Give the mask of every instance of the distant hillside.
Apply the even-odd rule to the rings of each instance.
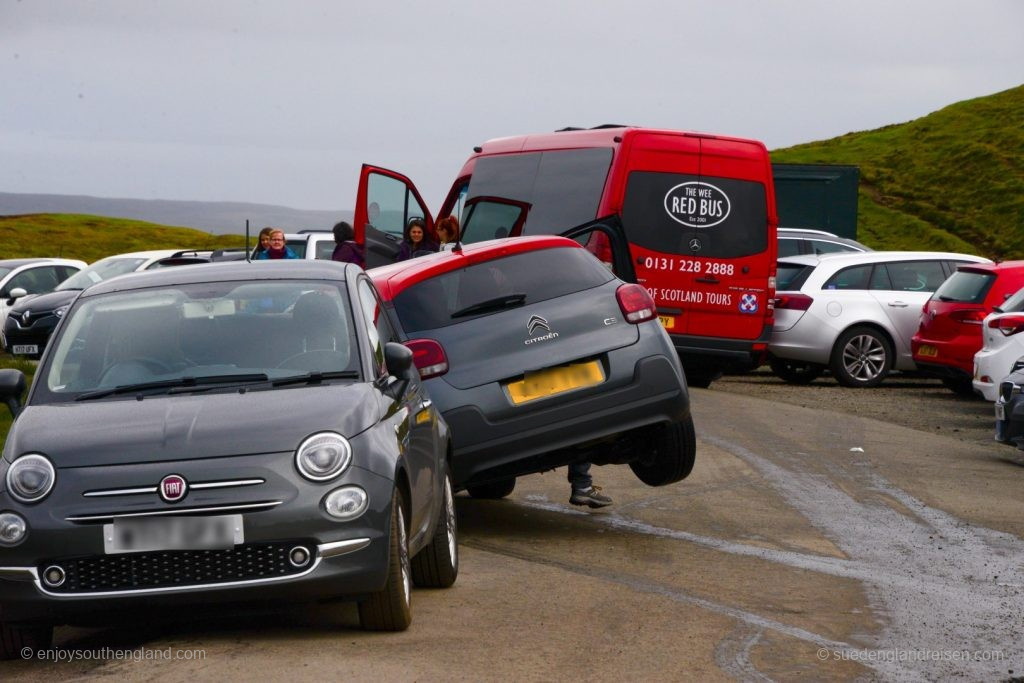
[[[292,233],[302,229],[328,229],[341,220],[352,220],[352,210],[324,211],[300,210],[282,206],[228,202],[208,202],[101,198],[88,196],[40,194],[16,194],[0,192],[0,215],[43,214],[84,214],[132,219],[165,225],[180,225],[218,234],[230,233],[243,234],[247,218],[254,233],[268,224]]]
[[[858,239],[875,248],[907,249],[922,248],[973,252],[997,259],[1024,259],[1024,85],[989,96],[960,102],[916,120],[870,131],[851,133],[833,139],[772,151],[773,162],[853,164],[860,167],[861,177],[858,210]]]
[[[244,245],[244,238],[236,235],[215,235],[183,227],[173,227],[132,220],[73,214],[39,214],[19,216],[0,216],[0,258],[35,257],[65,257],[91,262],[113,254],[156,249],[195,249],[200,250]]]

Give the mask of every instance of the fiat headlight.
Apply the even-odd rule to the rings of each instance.
[[[313,435],[306,439],[299,447],[296,454],[296,466],[302,476],[312,481],[320,482],[329,480],[341,474],[349,466],[351,459],[351,448],[347,440],[339,434],[331,432],[322,432]]]
[[[55,480],[55,471],[49,460],[41,454],[27,454],[16,459],[7,471],[6,482],[8,492],[17,500],[24,503],[36,503],[46,497],[53,487]]]
[[[21,516],[13,512],[8,511],[0,513],[0,546],[6,546],[8,547],[16,545],[23,540],[27,532],[27,523]]]
[[[357,486],[345,486],[330,492],[323,500],[324,507],[328,514],[337,519],[344,521],[349,521],[358,517],[364,513],[368,506],[368,496],[365,490]]]

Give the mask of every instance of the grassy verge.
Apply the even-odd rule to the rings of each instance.
[[[244,235],[216,235],[185,227],[163,226],[142,221],[75,214],[32,214],[16,216],[0,216],[0,244],[4,244],[4,258],[59,257],[79,259],[90,263],[107,256],[129,252],[162,249],[190,249],[203,250],[244,245]]]

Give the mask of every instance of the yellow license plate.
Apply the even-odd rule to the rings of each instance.
[[[673,329],[675,320],[671,317],[665,316],[658,316],[660,322],[665,329]]]
[[[918,349],[918,355],[925,357],[938,357],[938,350],[936,347],[929,345],[921,345]]]
[[[598,361],[585,362],[527,373],[523,379],[506,385],[511,401],[516,405],[582,388],[599,384],[605,379],[602,367]]]

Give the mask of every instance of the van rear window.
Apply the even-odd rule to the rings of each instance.
[[[600,200],[612,160],[612,148],[591,148],[489,156],[477,159],[465,201],[478,197],[501,197],[530,205],[522,235],[557,234],[596,218]],[[464,227],[463,242],[475,242],[494,238],[496,230],[504,226],[489,222],[484,214],[472,215]]]
[[[979,304],[983,302],[996,277],[993,273],[988,273],[958,270],[951,275],[935,292],[932,298],[941,301]]]
[[[511,255],[440,275],[413,285],[396,296],[394,300],[395,309],[404,330],[410,335],[425,330],[436,329],[503,310],[559,297],[605,284],[614,278],[607,268],[584,248],[558,247]]]
[[[629,174],[622,216],[629,243],[661,253],[717,258],[734,258],[762,253],[768,249],[769,230],[765,189],[762,183],[728,178],[642,171],[635,171]]]

